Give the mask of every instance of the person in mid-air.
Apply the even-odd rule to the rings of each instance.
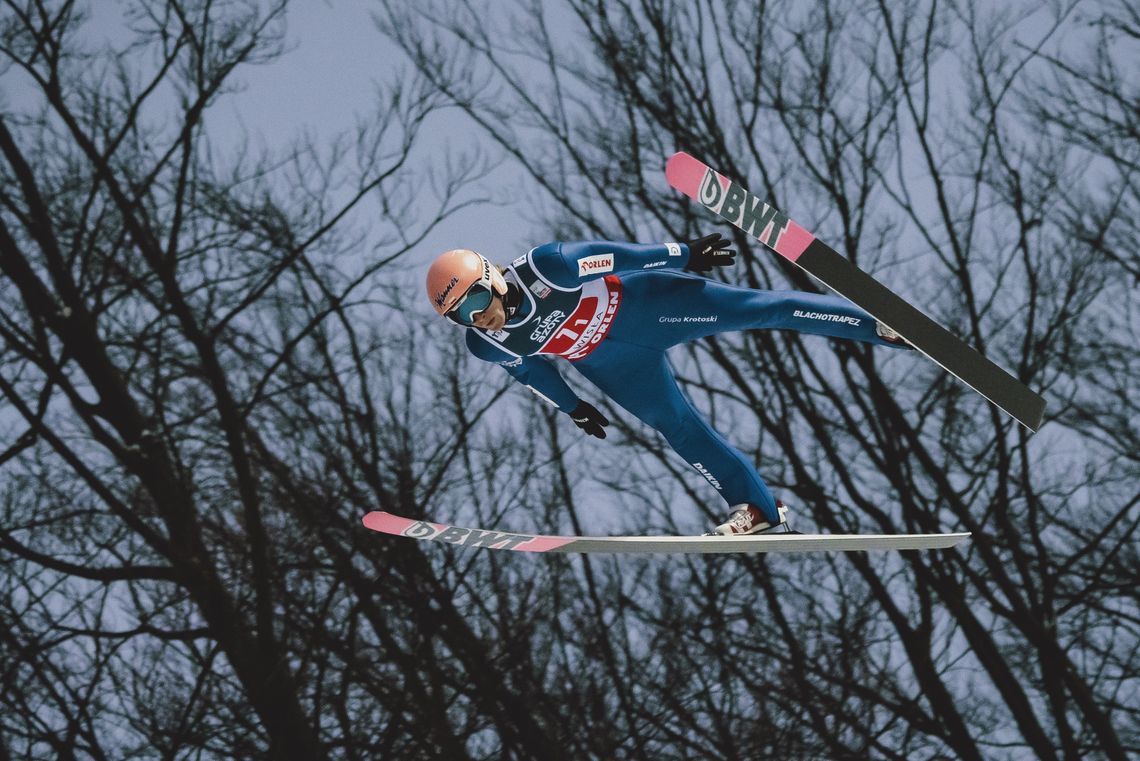
[[[785,522],[787,509],[772,494],[751,463],[708,424],[679,387],[666,357],[667,348],[723,332],[750,329],[783,329],[904,348],[906,341],[862,310],[839,297],[792,291],[780,292],[741,288],[695,275],[736,262],[729,242],[715,233],[686,243],[640,244],[604,241],[546,243],[499,269],[479,253],[464,248],[447,251],[434,260],[427,275],[427,290],[435,311],[466,329],[466,346],[477,358],[500,365],[516,380],[565,413],[588,434],[604,439],[609,420],[589,402],[579,399],[563,379],[550,358],[563,357],[614,402],[662,434],[671,447],[708,480],[732,508],[728,519],[713,530],[719,535],[749,534],[774,528]]]

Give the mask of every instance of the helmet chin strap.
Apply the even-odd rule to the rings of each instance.
[[[516,284],[512,282],[507,282],[507,292],[502,298],[504,308],[508,319],[512,318],[516,313],[522,304],[523,299],[520,287]]]

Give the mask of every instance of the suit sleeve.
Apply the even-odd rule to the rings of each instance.
[[[513,357],[500,349],[483,340],[468,328],[466,339],[467,348],[479,359],[497,364],[503,368],[511,377],[541,398],[564,412],[569,413],[577,406],[579,399],[566,383],[552,361],[540,356]]]
[[[564,288],[575,288],[590,280],[610,274],[618,274],[658,268],[683,268],[689,261],[688,245],[680,243],[641,244],[611,241],[567,241],[548,243],[535,249],[533,253],[536,270],[555,285]]]

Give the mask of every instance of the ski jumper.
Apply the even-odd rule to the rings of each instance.
[[[750,461],[712,428],[679,387],[665,353],[670,347],[723,332],[753,329],[786,329],[895,347],[876,334],[874,317],[841,298],[794,291],[763,291],[737,287],[679,271],[689,262],[689,248],[683,243],[648,245],[603,241],[546,243],[511,262],[503,276],[523,293],[521,306],[501,331],[467,328],[466,345],[476,357],[502,366],[513,378],[565,413],[573,411],[579,401],[550,359],[562,356],[609,398],[655,430],[732,505],[748,502],[758,506],[769,521],[779,522],[774,498]]]

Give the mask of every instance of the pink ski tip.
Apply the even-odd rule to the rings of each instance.
[[[695,199],[697,196],[701,182],[708,168],[701,162],[685,152],[677,152],[667,160],[665,171],[667,180],[671,186],[688,196]]]
[[[363,525],[372,530],[386,533],[399,535],[415,524],[413,520],[381,511],[374,511],[365,515],[362,520]]]

